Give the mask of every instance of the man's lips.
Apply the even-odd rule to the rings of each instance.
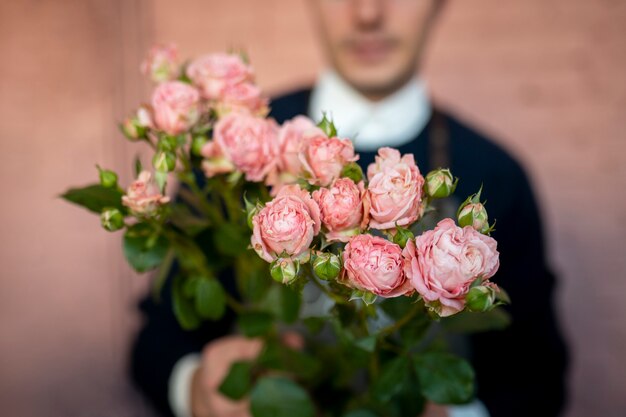
[[[393,50],[396,44],[395,42],[388,40],[360,40],[358,41],[352,41],[347,43],[347,48],[351,55],[352,55],[358,60],[362,62],[371,63],[379,62],[385,59]]]

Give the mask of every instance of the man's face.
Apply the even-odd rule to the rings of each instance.
[[[401,86],[412,77],[416,70],[424,41],[436,9],[440,0],[311,0],[318,21],[318,25],[331,63],[337,72],[358,91],[370,97],[383,97]]]

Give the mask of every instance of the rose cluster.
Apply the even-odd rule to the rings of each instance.
[[[314,270],[326,280],[332,279],[351,288],[357,293],[367,293],[387,298],[418,293],[429,307],[444,317],[464,310],[468,294],[474,287],[487,288],[490,297],[498,288],[488,281],[499,268],[499,256],[495,240],[471,226],[458,227],[453,219],[444,219],[433,229],[414,238],[407,228],[421,219],[430,200],[450,193],[453,188],[452,177],[447,170],[438,170],[428,175],[431,179],[427,184],[411,154],[403,155],[396,149],[381,148],[373,163],[367,168],[367,177],[357,181],[344,175],[347,166],[358,158],[348,140],[328,136],[308,120],[301,116],[281,126],[274,135],[277,155],[267,170],[266,181],[277,189],[274,198],[263,206],[255,207],[252,219],[253,233],[250,246],[265,260],[274,264],[273,268],[288,267],[280,275],[282,283],[296,278],[298,269],[292,266],[320,258],[324,261],[315,263]],[[338,258],[340,266],[332,276],[328,277],[328,260]],[[323,249],[324,243],[335,242],[336,254]],[[402,243],[393,238],[401,233],[412,237]],[[258,155],[253,161],[272,160],[271,156]],[[244,165],[235,163],[236,167],[250,176]],[[260,135],[255,140],[248,136],[248,141],[269,141]],[[266,149],[260,145],[248,149]],[[444,194],[441,187],[448,187]]]
[[[133,190],[137,185],[146,183],[145,179],[151,176],[159,181],[160,192],[164,189],[165,175],[177,167],[180,148],[192,149],[196,154],[205,156],[204,169],[209,176],[238,169],[246,173],[246,178],[251,181],[259,181],[265,178],[273,166],[277,154],[273,137],[278,129],[275,123],[262,117],[268,112],[268,102],[254,82],[254,73],[252,68],[239,53],[217,53],[201,56],[183,67],[178,61],[178,51],[174,44],[154,45],[141,65],[141,72],[156,83],[149,105],[142,105],[133,116],[125,120],[120,126],[123,132],[130,140],[147,140],[158,151],[153,160],[156,175],[145,172],[129,189],[125,197],[125,204],[135,213],[154,212],[156,207],[165,203],[164,199],[154,200],[161,203],[150,205],[150,210],[138,209],[146,200]],[[213,129],[216,133],[212,142],[206,134]]]
[[[418,294],[430,308],[443,317],[468,308],[478,310],[488,308],[498,290],[489,280],[498,269],[499,259],[496,240],[488,236],[491,228],[478,192],[459,207],[458,220],[444,219],[433,229],[415,237],[410,228],[424,217],[431,200],[450,196],[457,184],[449,170],[437,169],[423,176],[412,154],[401,154],[397,149],[382,147],[364,174],[357,164],[359,158],[350,139],[339,137],[333,124],[326,118],[318,124],[304,116],[298,116],[280,125],[267,116],[267,102],[254,82],[254,72],[241,55],[220,53],[202,56],[185,66],[178,65],[175,45],[163,45],[152,48],[141,69],[157,84],[150,105],[144,105],[121,126],[129,139],[150,141],[157,151],[153,160],[155,174],[144,171],[127,191],[122,203],[135,215],[152,216],[169,200],[164,195],[164,178],[181,163],[188,165],[191,161],[179,161],[181,151],[193,153],[207,179],[226,174],[238,181],[242,179],[268,187],[272,200],[251,205],[248,215],[252,229],[251,246],[261,258],[271,264],[272,276],[286,284],[301,276],[301,265],[311,262],[311,269],[320,279],[333,280],[350,288],[364,299]]]

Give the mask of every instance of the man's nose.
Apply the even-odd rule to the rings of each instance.
[[[361,28],[366,29],[375,28],[381,25],[384,19],[385,0],[352,0],[353,18],[356,24]]]

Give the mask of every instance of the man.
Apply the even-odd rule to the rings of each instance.
[[[451,116],[431,107],[423,82],[416,76],[428,35],[443,4],[443,0],[311,0],[310,5],[332,69],[322,74],[313,89],[296,92],[273,101],[272,114],[280,123],[302,113],[319,120],[323,111],[330,111],[341,136],[354,138],[363,168],[373,161],[376,149],[382,146],[396,147],[403,153],[413,153],[422,172],[441,166],[447,166],[461,179],[455,195],[466,196],[476,192],[483,182],[490,217],[497,220],[497,230],[493,233],[499,244],[501,267],[494,280],[511,294],[513,302],[507,309],[512,317],[512,324],[506,331],[482,333],[469,338],[470,358],[477,372],[477,403],[465,409],[429,408],[428,415],[453,416],[556,416],[562,408],[565,396],[566,351],[557,327],[552,301],[555,279],[546,266],[540,220],[531,188],[523,170],[513,158],[482,135]],[[194,332],[180,330],[167,301],[157,305],[148,300],[143,305],[149,319],[134,348],[133,370],[136,381],[162,410],[181,416],[242,415],[245,405],[227,402],[215,390],[231,361],[256,355],[259,343],[232,336],[223,338],[230,330],[229,319]]]

